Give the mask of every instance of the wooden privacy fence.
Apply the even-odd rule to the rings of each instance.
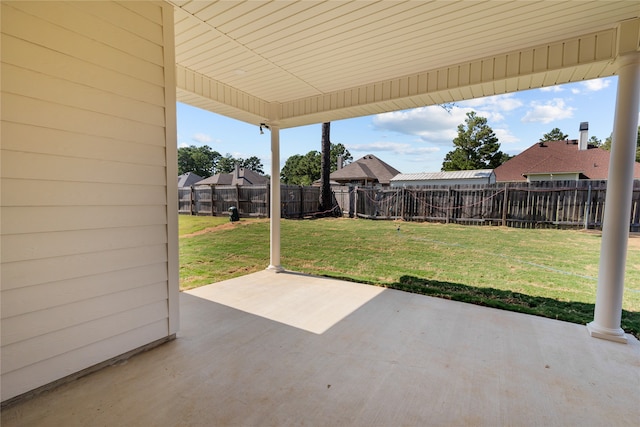
[[[378,219],[403,219],[409,221],[423,221],[485,225],[499,225],[522,228],[602,228],[607,181],[582,181],[553,181],[529,183],[501,183],[485,185],[455,186],[429,186],[410,188],[358,188],[353,191],[355,209],[351,210],[351,216]],[[640,180],[634,180],[632,209],[630,213],[630,227],[632,231],[640,230]]]
[[[408,221],[419,221],[483,225],[499,225],[521,228],[602,228],[607,181],[576,181],[553,181],[529,183],[502,183],[483,185],[457,186],[436,186],[376,188],[351,186],[333,187],[334,203],[342,212],[352,217],[376,219],[402,219]],[[269,217],[269,185],[257,186],[214,186],[183,188],[179,189],[179,213],[195,215],[228,215],[229,207],[236,206],[242,217]],[[281,185],[281,218],[298,218],[319,214],[320,187]],[[632,204],[630,215],[630,231],[640,231],[640,180],[636,180],[633,187]]]
[[[270,185],[253,185],[251,186],[203,186],[187,188],[179,188],[178,214],[203,215],[215,216],[220,215],[228,215],[230,207],[235,206],[242,217],[269,217],[269,207]],[[281,215],[285,218],[302,217],[317,213],[319,208],[320,187],[310,187],[281,185]]]
[[[320,187],[289,185],[281,185],[281,217],[286,218],[302,217],[314,214],[319,211]]]

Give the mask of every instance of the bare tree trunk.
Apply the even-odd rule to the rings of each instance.
[[[321,180],[322,184],[321,191],[321,210],[326,211],[330,210],[332,207],[332,201],[330,183],[330,128],[330,122],[324,122],[322,126],[321,171]]]

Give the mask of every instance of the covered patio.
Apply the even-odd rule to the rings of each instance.
[[[638,342],[621,330],[620,323],[640,92],[640,10],[635,0],[570,2],[379,2],[343,1],[265,2],[168,0],[156,2],[103,1],[93,2],[1,2],[1,185],[0,198],[1,393],[3,425],[270,425],[529,424],[625,425],[638,421]],[[594,320],[585,327],[364,286],[285,273],[280,256],[280,132],[305,125],[546,87],[614,75],[618,76],[610,170]],[[176,100],[264,128],[271,148],[270,262],[267,271],[187,293],[179,293]],[[126,359],[155,345],[157,349]]]
[[[2,426],[66,425],[280,426],[299,425],[327,426],[474,425],[617,426],[636,425],[640,416],[640,343],[631,336],[627,345],[591,338],[584,326],[371,286],[287,272],[278,275],[265,271],[180,293],[181,328],[178,339],[2,411]]]

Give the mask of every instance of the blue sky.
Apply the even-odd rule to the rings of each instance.
[[[589,137],[595,136],[604,141],[613,130],[617,76],[460,102],[449,112],[438,106],[427,107],[331,122],[331,142],[344,144],[351,153],[355,160],[367,154],[373,154],[404,173],[440,171],[445,154],[453,149],[452,139],[457,135],[457,125],[464,123],[466,112],[473,110],[488,120],[488,125],[495,131],[504,152],[515,155],[537,142],[544,134],[557,127],[572,139],[577,139],[580,122],[589,121]],[[178,146],[207,145],[224,155],[229,153],[235,157],[259,156],[268,174],[271,161],[269,132],[260,136],[258,127],[183,104],[177,103]],[[281,130],[281,167],[290,155],[305,154],[312,150],[320,151],[321,124]]]

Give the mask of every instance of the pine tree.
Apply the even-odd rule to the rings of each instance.
[[[467,170],[482,169],[494,169],[509,159],[508,155],[500,151],[500,144],[494,132],[487,124],[487,119],[479,116],[472,111],[466,114],[465,124],[458,125],[458,135],[453,141],[455,149],[446,155],[442,167],[443,171]]]

